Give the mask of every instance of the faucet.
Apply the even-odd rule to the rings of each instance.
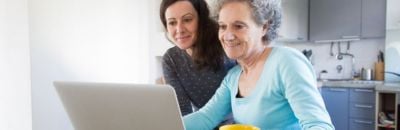
[[[351,57],[351,78],[353,79],[358,76],[358,75],[355,69],[355,58],[353,54],[347,52],[345,53],[339,52],[338,55],[338,57],[348,56]]]

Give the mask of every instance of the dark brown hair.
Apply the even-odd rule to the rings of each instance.
[[[212,69],[215,71],[221,68],[223,63],[224,52],[221,44],[218,38],[218,24],[214,20],[210,18],[208,6],[205,0],[185,0],[190,2],[196,11],[198,15],[198,22],[197,37],[194,42],[192,49],[193,53],[192,52],[192,57],[196,67],[199,69]],[[178,1],[185,1],[183,0],[163,0],[160,6],[160,18],[164,27],[167,28],[165,13],[168,7]]]

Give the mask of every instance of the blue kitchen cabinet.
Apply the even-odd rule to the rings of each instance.
[[[337,130],[347,130],[348,128],[349,119],[348,117],[349,113],[348,108],[349,104],[349,90],[348,88],[328,87],[323,87],[321,93],[325,103],[328,112],[331,118],[333,124]]]
[[[375,126],[375,121],[374,123],[375,115],[375,93],[374,89],[355,88],[351,88],[349,94],[350,94],[349,105],[349,129],[352,130],[374,130]]]
[[[337,130],[373,130],[375,127],[375,121],[374,123],[375,115],[375,93],[374,89],[370,88],[361,88],[339,87],[322,87],[321,93],[325,103],[327,109],[330,115],[333,124]]]

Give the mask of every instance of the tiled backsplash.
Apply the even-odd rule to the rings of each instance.
[[[351,57],[345,55],[342,60],[335,59],[338,52],[338,43],[335,43],[332,50],[334,54],[333,56],[330,55],[330,51],[331,43],[276,43],[279,45],[283,45],[295,48],[301,51],[304,49],[311,49],[313,54],[311,60],[314,66],[317,75],[321,70],[326,70],[328,73],[321,75],[321,78],[338,79],[351,78]],[[385,39],[367,39],[369,40],[352,41],[350,44],[350,49],[351,50],[347,51],[355,56],[355,67],[357,72],[361,72],[360,71],[362,67],[374,69],[374,64],[377,60],[378,53],[380,50],[384,51],[385,43]],[[341,52],[346,52],[347,46],[347,42],[341,42]],[[337,65],[342,65],[343,69],[339,74],[336,69]]]

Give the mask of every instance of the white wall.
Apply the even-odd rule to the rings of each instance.
[[[400,61],[400,29],[395,29],[397,30],[386,30],[386,46],[385,65],[385,71],[395,72],[396,73],[400,73],[400,65],[399,67]],[[400,82],[400,77],[390,74],[385,74],[385,81],[392,82]]]
[[[149,54],[148,52],[149,60],[149,77],[150,83],[155,83],[156,80],[162,76],[161,59],[161,58],[167,49],[173,46],[173,44],[168,41],[165,35],[164,28],[160,20],[159,13],[159,7],[161,3],[162,0],[149,0],[150,3],[148,8],[149,16],[149,22],[150,22],[148,27],[149,33]]]
[[[400,8],[397,6],[400,5],[400,1],[398,0],[387,0],[386,13],[386,29],[389,30],[393,30],[400,29]]]
[[[298,49],[300,52],[304,49],[311,49],[313,52],[313,59],[312,61],[317,74],[322,70],[326,70],[329,72],[326,74],[324,74],[320,77],[323,78],[336,79],[351,78],[351,61],[350,57],[346,56],[341,60],[337,60],[334,56],[330,56],[330,43],[284,43],[282,44]],[[351,42],[349,53],[354,54],[355,58],[355,66],[358,73],[362,67],[374,69],[374,62],[377,62],[377,58],[379,50],[385,51],[385,39],[369,39],[365,40],[355,41]],[[341,52],[346,52],[347,43],[341,43]],[[342,65],[343,69],[341,73],[337,73],[336,66],[338,65]],[[337,54],[338,51],[337,46],[337,42],[334,46],[333,51],[334,54]]]
[[[33,130],[71,130],[72,127],[57,95],[52,84],[56,80],[65,80],[103,82],[145,83],[149,82],[148,77],[148,66],[149,62],[148,57],[148,26],[147,1],[123,0],[30,0],[29,5],[29,17],[30,31],[32,82],[33,124]]]
[[[389,71],[393,72],[400,73],[400,68],[399,63],[400,65],[400,31],[400,8],[397,7],[400,3],[400,1],[398,0],[387,0],[387,4],[386,29],[386,49],[385,60],[386,58],[385,65],[385,71]],[[400,78],[391,74],[385,74],[385,81],[392,82],[400,82]]]
[[[0,130],[31,130],[32,123],[31,114],[31,99],[30,76],[29,50],[28,23],[27,0],[0,0]]]

